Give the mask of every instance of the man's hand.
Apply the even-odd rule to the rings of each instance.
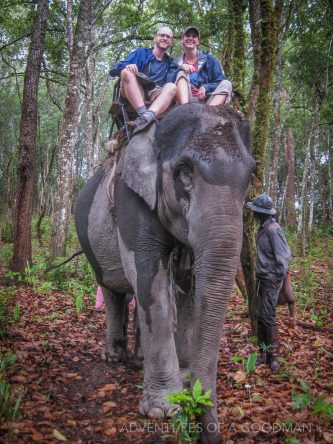
[[[132,73],[132,74],[137,75],[139,71],[138,72],[138,68],[136,64],[130,64],[128,65],[124,68]]]
[[[204,86],[201,86],[198,91],[197,93],[197,97],[199,100],[203,100],[206,96],[206,91]]]
[[[195,69],[193,65],[187,64],[183,64],[179,67],[187,74],[190,74],[195,72]]]

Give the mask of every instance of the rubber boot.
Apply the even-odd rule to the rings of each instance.
[[[278,361],[279,355],[279,335],[278,328],[279,327],[276,326],[272,327],[266,327],[267,341],[269,346],[270,354],[270,366],[273,372],[276,372],[280,370],[280,365]]]
[[[269,362],[269,356],[267,352],[267,343],[265,326],[259,321],[258,320],[257,327],[257,334],[259,350],[259,356],[256,363],[257,365],[264,364],[268,364]]]

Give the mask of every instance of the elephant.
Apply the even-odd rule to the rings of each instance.
[[[159,418],[173,409],[164,398],[170,392],[182,390],[184,373],[189,372],[192,386],[199,378],[205,391],[211,389],[213,404],[201,418],[201,443],[219,443],[218,421],[216,403],[216,379],[219,348],[228,303],[240,258],[242,240],[243,206],[255,162],[250,152],[250,133],[248,121],[237,111],[229,107],[209,107],[196,102],[176,107],[150,128],[133,136],[116,166],[101,165],[78,196],[75,215],[78,236],[84,252],[95,270],[97,282],[103,287],[107,312],[106,357],[120,360],[126,356],[126,340],[122,325],[126,293],[135,293],[137,300],[144,364],[143,394],[139,404],[140,413],[152,418]]]

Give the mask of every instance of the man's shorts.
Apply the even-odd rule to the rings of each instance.
[[[229,103],[231,99],[232,95],[232,86],[231,82],[227,80],[222,80],[218,85],[211,95],[207,98],[207,95],[204,101],[207,101],[207,104],[209,104],[210,98],[214,96],[215,95],[222,95],[222,94],[227,96],[226,101],[225,103]],[[177,75],[175,83],[178,84],[176,83],[180,80],[179,79],[183,78],[187,81],[189,92],[189,100],[190,102],[199,100],[194,97],[193,98],[192,90],[188,74],[187,75],[184,71],[180,71]]]
[[[144,98],[146,105],[150,105],[157,97],[160,94],[161,88],[160,86],[156,85],[156,83],[148,78],[147,76],[141,73],[137,73],[136,78],[138,82],[142,89],[143,95],[144,93]],[[121,96],[126,98],[126,95],[123,87],[123,83],[121,81],[120,86],[120,90]]]

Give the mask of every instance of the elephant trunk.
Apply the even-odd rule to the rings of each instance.
[[[203,433],[202,442],[218,442],[218,428],[216,407],[216,377],[219,348],[228,302],[233,286],[237,269],[239,264],[239,258],[242,240],[242,205],[233,200],[234,206],[229,199],[230,207],[221,209],[210,209],[210,215],[203,224],[197,223],[191,234],[193,248],[195,260],[195,288],[193,333],[191,371],[192,384],[199,378],[205,390],[212,389],[212,400],[215,406],[209,409],[206,415],[202,418],[204,431]]]

